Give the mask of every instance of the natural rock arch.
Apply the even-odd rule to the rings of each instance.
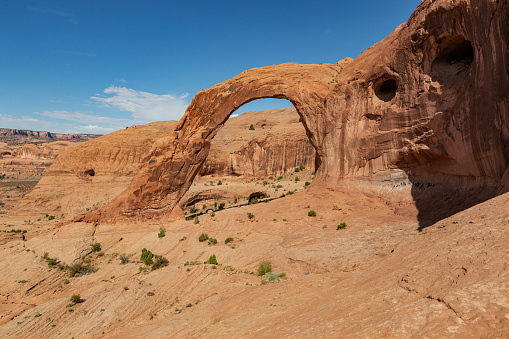
[[[183,117],[170,136],[158,140],[143,161],[145,165],[133,179],[128,189],[121,194],[101,211],[101,218],[114,219],[119,216],[150,218],[171,212],[188,189],[200,169],[208,154],[211,140],[233,112],[243,105],[254,100],[266,98],[287,99],[293,104],[299,115],[311,143],[316,150],[316,168],[328,158],[322,142],[327,132],[324,126],[325,102],[330,90],[330,80],[340,68],[335,65],[304,65],[288,63],[282,65],[265,67],[248,70],[233,78],[196,94]]]
[[[143,161],[140,170],[127,189],[96,214],[88,214],[87,220],[133,217],[149,218],[170,213],[187,190],[207,157],[210,141],[233,112],[245,103],[262,98],[283,98],[293,102],[311,143],[316,150],[317,173],[313,185],[360,190],[400,203],[413,204],[419,211],[418,218],[423,226],[509,189],[509,39],[507,24],[508,3],[483,0],[435,1],[427,0],[422,2],[406,23],[355,59],[343,60],[337,64],[311,65],[287,64],[251,69],[231,79],[200,92],[194,97],[184,116],[170,135],[158,140]],[[474,13],[481,13],[492,20],[482,20]],[[457,74],[451,82],[448,73]]]

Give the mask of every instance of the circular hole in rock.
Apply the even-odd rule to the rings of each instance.
[[[396,80],[392,79],[386,79],[386,80],[382,82],[376,87],[375,92],[376,96],[381,100],[385,102],[389,102],[390,101],[395,97],[397,89],[397,84]]]
[[[432,64],[432,76],[433,80],[437,81],[446,86],[452,88],[459,86],[466,80],[472,63],[474,59],[474,51],[470,42],[461,36],[450,36],[440,40],[438,47],[439,52],[438,53]]]

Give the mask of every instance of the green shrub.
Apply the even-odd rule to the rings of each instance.
[[[69,284],[71,282],[67,279],[64,279],[63,283],[65,284]]]
[[[301,181],[300,180],[300,178],[299,177],[295,177],[295,182]]]
[[[34,317],[40,317],[42,314],[38,312],[37,312]]]
[[[206,234],[202,233],[199,237],[199,242],[203,242],[209,239],[209,238],[208,234]]]
[[[48,257],[45,259],[47,263],[49,268],[51,268],[57,265],[59,262],[57,258],[52,258]]]
[[[229,237],[225,240],[225,244],[227,244],[234,241],[234,239],[235,238]]]
[[[254,126],[253,125],[252,123],[249,128],[249,130],[255,130]]]
[[[75,294],[71,296],[70,301],[74,304],[80,303],[82,301],[81,298],[80,294]]]
[[[95,252],[97,252],[101,251],[101,247],[100,243],[97,243],[96,241],[96,243],[92,245],[92,250]]]
[[[165,258],[159,255],[155,255],[155,260],[152,266],[151,270],[154,270],[167,266],[169,262],[168,259]]]
[[[198,215],[196,215],[194,219],[194,224],[199,224],[199,222]]]
[[[209,257],[208,261],[205,263],[216,265],[218,264],[215,254],[213,254],[213,255]]]
[[[258,197],[253,197],[249,200],[248,204],[250,205],[253,204],[257,204],[258,202]]]
[[[300,168],[294,168],[296,169],[293,171],[298,172],[300,171]]]
[[[222,202],[218,205],[218,209],[220,210],[224,209],[225,205],[226,204]]]
[[[211,238],[209,238],[208,245],[216,245],[217,243],[217,239]]]
[[[288,278],[287,277],[286,273],[279,273],[275,272],[273,273],[269,273],[262,277],[261,284],[265,284],[276,283],[280,282],[281,280],[285,280]]]
[[[154,254],[146,249],[147,248],[143,248],[142,251],[141,257],[141,261],[143,261],[147,266],[153,264],[153,260]]]
[[[250,213],[247,213],[247,215],[249,219],[253,219],[255,217],[254,214]]]
[[[262,276],[272,271],[271,263],[268,261],[262,261],[259,266],[257,274],[258,276]]]
[[[205,203],[202,207],[203,210],[206,210],[207,206]]]
[[[309,186],[311,183],[311,182],[306,181],[305,183],[305,187]]]
[[[345,229],[347,227],[346,223],[342,222],[344,223],[339,223],[341,224],[337,225],[337,230],[341,229]]]
[[[315,215],[317,215],[315,211],[311,210],[308,212],[308,216],[315,217],[317,216]]]
[[[54,220],[55,218],[55,216],[51,215],[49,217],[48,215],[48,220]]]
[[[67,269],[69,277],[79,277],[86,274],[90,274],[95,273],[95,272],[94,268],[89,265],[84,265],[84,263],[80,262],[71,265],[67,267]]]
[[[122,265],[125,264],[129,263],[129,257],[127,255],[123,254],[119,256],[119,260],[120,260]]]
[[[198,208],[197,208],[194,206],[190,209],[190,213],[193,214],[197,212],[198,212]]]
[[[222,185],[222,181],[220,179],[217,183],[217,185]]]
[[[161,226],[160,228],[160,232],[158,234],[158,238],[161,238],[165,236],[165,231],[166,231],[164,227]]]

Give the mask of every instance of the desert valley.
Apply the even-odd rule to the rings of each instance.
[[[423,0],[407,22],[355,59],[346,58],[335,64],[286,64],[254,68],[196,94],[181,121],[163,121],[133,126],[105,135],[71,135],[0,129],[0,337],[5,338],[366,338],[509,338],[509,3],[503,0]],[[232,115],[242,105],[261,98],[287,99],[294,107]]]

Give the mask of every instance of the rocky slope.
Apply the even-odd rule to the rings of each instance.
[[[419,232],[415,219],[397,216],[380,200],[367,198],[357,194],[307,190],[301,193],[267,203],[228,209],[200,217],[199,222],[179,220],[171,223],[107,224],[76,223],[60,226],[61,217],[30,222],[21,219],[1,217],[1,230],[11,232],[0,237],[0,325],[0,337],[50,338],[94,338],[187,337],[216,338],[220,337],[273,338],[275,332],[280,337],[347,338],[403,338],[416,337],[439,338],[506,338],[509,334],[509,253],[506,245],[509,240],[509,195],[505,194],[455,215]],[[96,269],[95,273],[69,277],[68,271],[49,267],[43,257],[45,253],[67,265],[80,262],[82,258]],[[273,272],[286,273],[287,280],[272,284],[261,284],[261,277],[252,274],[263,260],[271,261]],[[153,271],[139,261],[143,247],[168,259],[168,266]],[[215,246],[197,240],[202,232],[219,241]],[[213,253],[217,257],[218,265],[203,264]],[[82,302],[73,305],[69,298],[78,293]],[[93,243],[100,243],[102,252],[92,252]],[[166,229],[164,237],[158,237],[161,225]],[[13,229],[28,230],[23,234],[11,233]],[[129,263],[121,264],[120,255],[125,255]],[[346,222],[346,228],[337,230],[337,225]],[[307,216],[310,210],[316,211],[316,217]],[[225,245],[227,237],[232,237],[233,241]]]

